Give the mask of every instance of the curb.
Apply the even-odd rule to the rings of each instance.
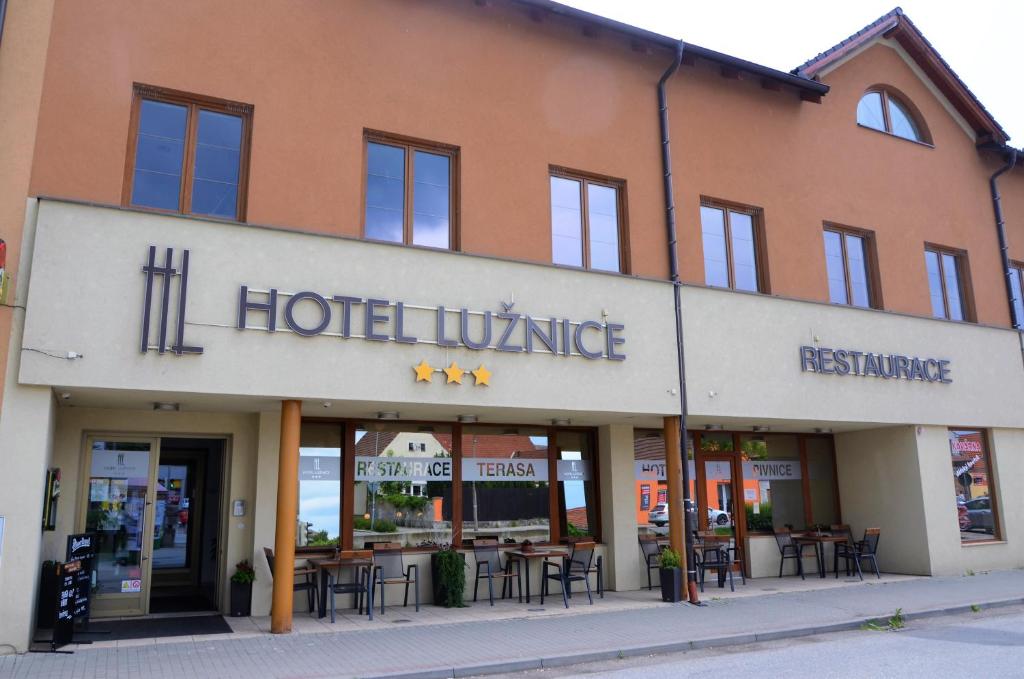
[[[648,655],[656,655],[682,652],[708,648],[743,645],[860,629],[866,623],[877,620],[881,616],[873,616],[827,624],[777,630],[761,633],[747,633],[676,642],[642,645],[604,651],[571,653],[546,657],[522,659],[453,667],[441,667],[421,670],[373,675],[367,675],[362,679],[448,679],[534,670]],[[1024,596],[975,604],[941,607],[902,613],[905,620],[917,620],[973,612],[975,607],[979,610],[993,609],[1016,605],[1024,605]]]

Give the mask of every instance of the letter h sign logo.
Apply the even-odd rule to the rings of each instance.
[[[148,255],[148,263],[141,268],[145,276],[145,297],[141,333],[140,352],[146,353],[153,348],[150,344],[151,314],[156,277],[162,278],[158,325],[157,351],[161,354],[167,352],[167,329],[173,277],[180,277],[178,284],[176,330],[173,344],[169,347],[176,355],[204,353],[202,347],[185,345],[184,340],[186,302],[188,280],[189,250],[182,250],[180,270],[173,268],[173,248],[166,248],[164,262],[161,266],[156,265],[157,247],[150,245]]]

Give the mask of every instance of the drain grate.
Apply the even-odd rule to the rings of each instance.
[[[543,612],[547,609],[543,608],[530,608],[526,610],[529,612]]]
[[[410,619],[395,619],[397,620],[392,620],[391,622],[396,624],[405,623],[409,623],[413,621]]]

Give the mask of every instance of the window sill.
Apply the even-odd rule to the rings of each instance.
[[[857,127],[872,132],[881,134],[885,136],[928,148],[933,149],[935,148],[934,144],[927,142],[911,139],[894,134],[885,130],[881,130],[858,123],[857,122]]]
[[[982,540],[967,542],[961,542],[961,547],[965,548],[985,546],[1002,545],[1008,544],[1006,540],[994,538],[992,539]]]

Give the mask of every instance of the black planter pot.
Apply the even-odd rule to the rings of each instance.
[[[431,578],[433,599],[434,605],[443,606],[447,596],[447,587],[440,574],[437,560],[438,554],[434,552],[431,556]],[[465,572],[465,565],[466,555],[460,552],[459,555],[463,565],[463,575]]]
[[[682,572],[681,568],[660,568],[660,582],[663,602],[678,602],[683,600],[682,577]]]
[[[230,616],[235,617],[247,617],[251,615],[251,607],[252,583],[240,583],[232,581],[230,584]]]

